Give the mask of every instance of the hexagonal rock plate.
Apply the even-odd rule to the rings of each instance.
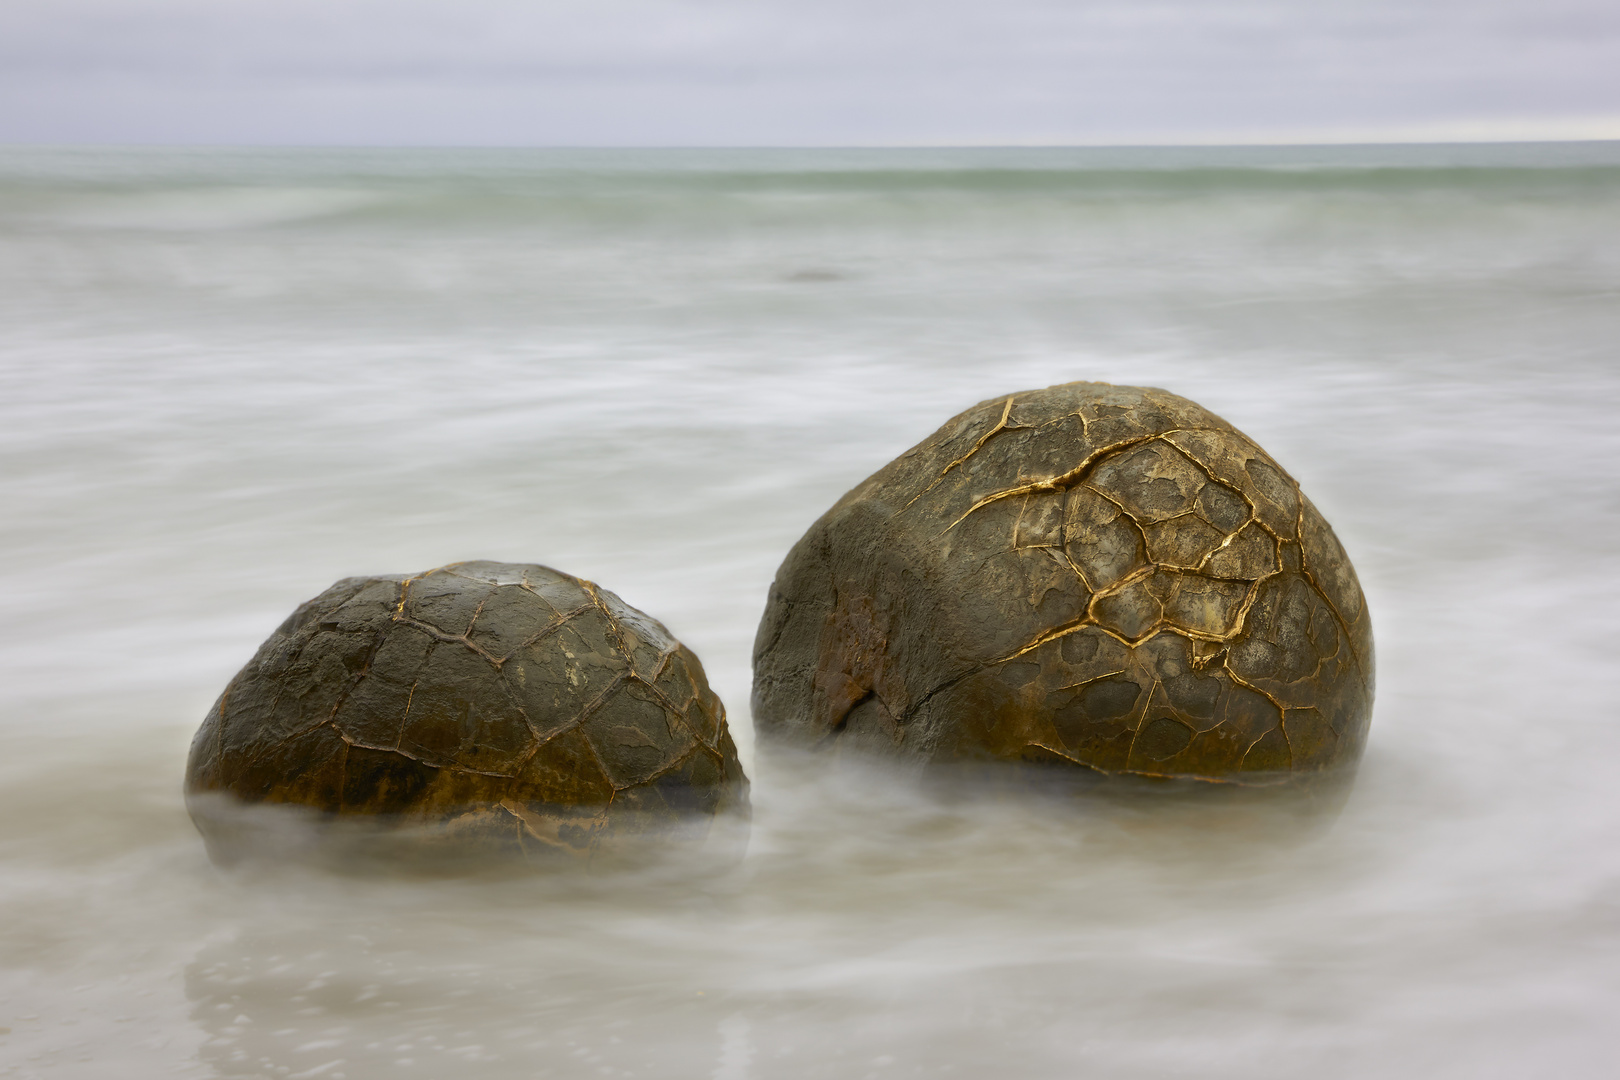
[[[1159,389],[1073,383],[984,402],[958,416],[845,496],[793,548],[777,574],[755,645],[754,717],[761,739],[862,748],[935,762],[988,758],[1071,763],[1096,772],[1260,784],[1282,781],[1356,762],[1362,750],[1373,700],[1373,648],[1369,616],[1354,570],[1330,528],[1285,470],[1240,431],[1198,405]]]
[[[307,807],[325,820],[344,819],[413,827],[423,836],[455,847],[591,853],[612,840],[748,809],[748,787],[718,698],[708,687],[701,663],[659,623],[594,584],[543,566],[482,562],[456,563],[417,575],[344,579],[301,607],[268,639],[216,702],[193,742],[186,777],[188,803],[212,850],[228,847],[235,834],[212,813],[219,793],[243,803],[281,803]]]

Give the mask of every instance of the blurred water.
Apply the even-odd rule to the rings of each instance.
[[[1620,145],[1263,151],[541,152],[0,151],[0,736],[0,1076],[318,1077],[1287,1076],[1605,1076],[1620,994],[1620,726],[1612,689],[1620,672]],[[1081,378],[1161,385],[1210,406],[1259,440],[1302,481],[1354,557],[1375,616],[1380,672],[1371,748],[1339,822],[1304,842],[1273,843],[1265,823],[1096,812],[1038,797],[941,800],[873,775],[824,776],[793,761],[754,760],[747,712],[749,647],[769,579],[787,546],[842,492],[965,406],[1008,391]],[[721,881],[387,881],[290,872],[226,877],[210,867],[178,799],[185,743],[220,686],[294,605],[345,574],[410,571],[469,557],[541,562],[597,580],[662,619],[706,661],[755,782],[750,856]]]

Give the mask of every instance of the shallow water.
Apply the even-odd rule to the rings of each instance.
[[[0,730],[0,1075],[68,1077],[1101,1076],[1600,1076],[1611,1066],[1620,995],[1620,726],[1614,705],[1620,585],[1620,147],[1606,146],[1235,151],[655,153],[0,151],[0,596]],[[1092,808],[1045,796],[941,799],[881,774],[824,772],[754,753],[747,713],[749,647],[768,581],[786,548],[838,495],[962,408],[1002,392],[1080,378],[1161,385],[1205,404],[1255,437],[1301,480],[1354,557],[1376,621],[1380,683],[1368,755],[1344,812],[1330,826],[1278,839],[1275,817]],[[178,797],[186,742],[216,692],[294,605],[345,574],[412,571],[467,557],[541,562],[597,580],[662,619],[705,660],[755,783],[750,853],[725,876],[456,881],[212,869]]]

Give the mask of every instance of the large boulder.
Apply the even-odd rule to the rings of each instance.
[[[1347,770],[1362,753],[1374,695],[1373,645],[1367,608],[1353,568],[1330,527],[1280,464],[1230,424],[1192,402],[1159,389],[1073,383],[986,401],[956,417],[843,497],[791,550],[777,574],[754,647],[753,712],[761,742],[871,751],[934,764],[994,759],[1054,763],[1096,774],[1195,779],[1258,786]]]
[[[342,850],[430,851],[446,855],[593,856],[635,839],[708,832],[714,822],[747,817],[748,787],[718,699],[697,658],[659,623],[598,586],[542,566],[468,561],[413,575],[344,579],[296,610],[227,686],[194,739],[186,774],[187,803],[215,858],[230,860],[266,841],[265,805],[302,809],[303,840],[341,841]]]

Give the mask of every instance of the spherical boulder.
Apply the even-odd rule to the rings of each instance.
[[[594,584],[542,566],[479,561],[454,564],[416,575],[344,579],[298,608],[226,687],[194,739],[184,780],[188,806],[214,857],[230,861],[263,842],[266,804],[298,808],[320,843],[351,853],[382,850],[460,855],[594,856],[640,838],[709,832],[715,823],[747,818],[748,787],[719,702],[697,658],[656,621]]]
[[[1068,765],[1086,773],[1267,785],[1344,772],[1362,753],[1375,689],[1370,618],[1353,567],[1332,530],[1283,467],[1218,415],[1163,390],[1081,382],[1010,395],[970,408],[847,494],[792,548],[776,577],[754,647],[753,712],[761,742],[866,750],[934,764],[998,759]]]

